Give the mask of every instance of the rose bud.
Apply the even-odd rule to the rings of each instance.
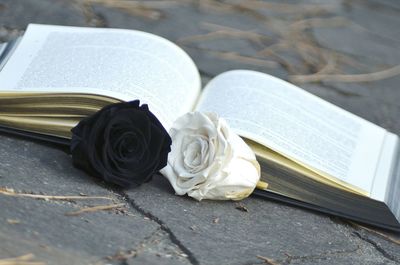
[[[168,161],[167,166],[160,171],[169,181],[178,195],[182,195],[187,194],[199,201],[203,199],[228,200],[240,200],[250,195],[255,188],[260,178],[260,167],[253,152],[242,139],[229,128],[225,120],[212,113],[191,112],[177,119],[170,131],[172,141],[171,152],[168,157]]]
[[[166,165],[168,154],[170,151],[171,139],[167,132],[159,121],[149,110],[146,104],[140,105],[139,99],[131,102],[118,103],[109,105],[100,110],[93,115],[81,120],[77,126],[72,129],[71,150],[73,162],[74,166],[84,170],[92,175],[123,187],[128,187],[137,186],[150,180],[154,174]]]

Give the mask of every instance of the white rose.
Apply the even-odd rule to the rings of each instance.
[[[242,139],[229,128],[225,120],[212,113],[191,112],[177,119],[170,131],[170,135],[172,139],[171,153],[169,153],[167,166],[160,171],[169,181],[178,195],[182,195],[186,194],[198,200],[206,199],[225,200],[231,199],[238,200],[248,197],[254,190],[260,178],[260,167],[253,152]]]

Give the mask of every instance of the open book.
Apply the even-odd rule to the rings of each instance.
[[[138,99],[148,104],[151,110],[168,130],[176,118],[192,110],[213,111],[226,119],[231,127],[246,140],[256,153],[262,168],[262,180],[269,184],[267,190],[257,190],[255,194],[386,228],[400,231],[400,178],[398,137],[384,129],[327,102],[287,82],[263,73],[245,70],[236,70],[223,73],[215,77],[202,89],[198,70],[188,55],[176,45],[158,36],[133,30],[65,27],[60,26],[30,25],[21,40],[11,48],[6,45],[0,46],[0,61],[0,123],[3,129],[60,139],[69,139],[71,129],[81,119],[110,103]]]

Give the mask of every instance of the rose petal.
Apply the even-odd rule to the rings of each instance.
[[[105,180],[124,187],[128,187],[140,184],[151,179],[152,175],[167,164],[168,154],[170,150],[171,139],[159,121],[149,110],[147,105],[140,106],[140,102],[136,100],[131,102],[112,104],[105,107],[93,115],[82,120],[76,127],[72,129],[71,150],[74,165],[88,172],[89,174],[103,178]]]
[[[216,114],[208,113],[193,112],[180,117],[173,125],[170,131],[172,141],[171,152],[168,157],[168,161],[167,166],[160,171],[169,180],[175,191],[179,195],[187,194],[192,197],[198,200],[207,199],[230,199],[235,200],[244,198],[251,194],[255,187],[260,177],[260,167],[253,152],[241,138],[232,132],[224,120],[219,118]]]

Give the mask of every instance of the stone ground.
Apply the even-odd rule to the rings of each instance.
[[[0,187],[6,187],[20,193],[44,195],[88,195],[86,200],[66,200],[40,199],[0,195],[0,260],[32,253],[35,257],[28,259],[46,264],[322,264],[400,264],[400,235],[362,226],[340,219],[253,197],[240,202],[249,212],[239,211],[238,203],[205,201],[200,203],[185,197],[174,196],[169,184],[159,176],[149,183],[137,189],[122,190],[100,183],[72,167],[68,153],[56,147],[2,134],[0,138]],[[243,68],[263,71],[291,81],[311,92],[395,133],[400,134],[398,118],[400,111],[399,67],[400,59],[400,4],[396,1],[367,0],[363,1],[299,1],[293,2],[247,1],[124,1],[100,0],[0,0],[0,41],[10,40],[22,33],[28,23],[39,23],[84,26],[134,28],[158,34],[177,43],[190,54],[198,66],[205,82],[217,74],[230,69]],[[121,203],[120,209],[72,215],[67,214],[87,206],[105,205],[112,203]],[[90,196],[105,196],[109,199],[94,198]]]

